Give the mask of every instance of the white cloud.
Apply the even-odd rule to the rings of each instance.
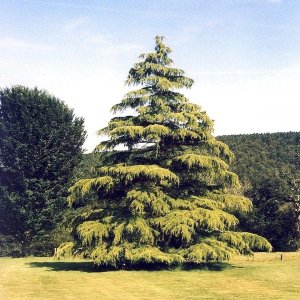
[[[243,5],[243,4],[248,5],[255,4],[253,5],[258,5],[267,3],[274,4],[279,4],[283,2],[285,0],[235,0],[235,2]]]
[[[102,45],[97,50],[97,52],[103,55],[112,55],[121,54],[125,52],[129,52],[134,51],[138,52],[138,50],[142,47],[137,44],[131,43],[125,43],[117,45],[117,46],[113,44],[109,43]]]
[[[189,73],[193,76],[225,76],[230,75],[234,76],[236,75],[247,76],[268,75],[275,75],[287,73],[300,73],[300,68],[296,66],[293,68],[289,68],[277,70],[267,69],[263,70],[263,69],[254,70],[244,69],[229,70],[221,71],[205,71],[195,72]]]
[[[21,39],[13,38],[0,38],[0,48],[17,49],[25,50],[38,51],[49,51],[54,49],[50,46],[32,43]]]
[[[274,3],[280,3],[284,1],[282,0],[267,0],[267,2]]]
[[[83,30],[77,33],[77,38],[83,41],[85,46],[91,51],[103,55],[107,56],[108,55],[112,57],[116,57],[116,55],[131,51],[134,52],[138,52],[142,47],[138,44],[127,42],[123,42],[116,43],[112,37],[106,34],[96,33],[91,31]]]
[[[83,24],[87,22],[87,18],[83,17],[79,17],[79,18],[74,19],[70,21],[63,26],[63,31],[67,33],[73,32],[74,31],[81,27]]]
[[[101,44],[108,43],[108,39],[103,35],[99,34],[88,34],[86,38],[85,39],[86,42],[90,44],[98,45]]]
[[[191,40],[194,40],[196,36],[200,33],[205,31],[216,27],[219,26],[219,20],[215,19],[211,19],[206,21],[201,22],[196,26],[186,26],[181,29],[181,33],[180,36],[176,37],[174,40],[174,44],[180,45],[184,43],[186,43]]]
[[[98,6],[94,5],[78,3],[75,3],[75,1],[71,1],[71,2],[62,0],[56,1],[50,0],[52,1],[42,0],[19,0],[25,3],[39,5],[54,6],[70,8],[87,9],[95,9],[99,8]]]

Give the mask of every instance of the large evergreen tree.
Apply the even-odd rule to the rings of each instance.
[[[204,111],[175,90],[192,87],[193,80],[184,76],[184,71],[171,66],[173,62],[169,57],[171,49],[164,44],[163,37],[157,36],[154,52],[140,55],[141,61],[135,64],[129,72],[126,85],[139,87],[127,93],[121,102],[112,108],[114,113],[128,113],[111,119],[107,127],[98,132],[109,137],[96,148],[100,154],[105,166],[95,167],[95,178],[82,179],[70,188],[69,203],[81,207],[93,192],[98,193],[98,204],[89,205],[73,222],[75,237],[87,255],[94,259],[95,263],[99,265],[115,266],[141,264],[169,264],[187,262],[196,263],[227,260],[237,253],[248,254],[254,249],[270,250],[271,246],[264,238],[245,232],[235,232],[234,229],[238,222],[233,213],[237,211],[250,211],[251,201],[239,194],[238,176],[228,170],[228,165],[234,156],[225,144],[216,140],[213,135],[213,123]],[[63,244],[58,251],[62,251],[72,244]]]
[[[82,146],[85,139],[85,133],[83,125],[83,119],[75,117],[73,111],[58,99],[44,91],[36,89],[29,89],[20,85],[0,90],[0,234],[11,237],[21,245],[23,255],[33,254],[38,255],[51,254],[54,246],[50,240],[51,231],[55,228],[60,218],[60,212],[65,206],[67,191],[74,168],[78,165],[82,155]]]

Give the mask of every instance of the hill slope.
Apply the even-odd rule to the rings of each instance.
[[[253,199],[254,209],[251,214],[242,217],[241,224],[242,229],[262,234],[270,240],[276,250],[294,250],[299,247],[299,210],[297,213],[297,205],[295,197],[295,178],[299,180],[300,162],[300,132],[289,132],[287,133],[272,133],[260,134],[220,136],[218,138],[227,144],[235,154],[236,158],[232,168],[239,176],[244,186],[246,195]]]

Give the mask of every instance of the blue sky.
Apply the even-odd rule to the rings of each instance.
[[[195,80],[195,85],[191,90],[183,91],[191,101],[200,104],[215,121],[215,135],[263,132],[300,131],[300,1],[296,0],[151,0],[114,0],[108,1],[89,0],[0,0],[0,88],[17,84],[45,89],[64,101],[75,110],[76,115],[84,117],[89,138],[84,146],[91,151],[101,139],[96,136],[96,131],[104,126],[112,116],[109,111],[111,106],[120,101],[128,88],[123,85],[128,72],[140,53],[153,50],[154,40],[155,35],[166,35],[166,41],[174,51],[172,57],[176,66],[185,70],[187,74]]]

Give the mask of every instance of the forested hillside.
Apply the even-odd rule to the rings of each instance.
[[[238,174],[244,186],[245,194],[253,200],[254,208],[252,212],[242,217],[240,226],[244,229],[261,234],[269,239],[275,250],[294,250],[299,247],[299,186],[300,154],[300,132],[290,132],[286,133],[276,133],[220,136],[219,139],[226,143],[234,153],[236,157],[231,169]]]
[[[244,181],[248,179],[253,183],[260,181],[265,178],[276,175],[280,171],[285,171],[294,173],[300,166],[300,132],[290,132],[286,133],[272,133],[260,134],[238,135],[233,135],[221,136],[218,138],[227,144],[235,154],[236,158],[232,166],[233,169],[236,170],[240,177]]]

